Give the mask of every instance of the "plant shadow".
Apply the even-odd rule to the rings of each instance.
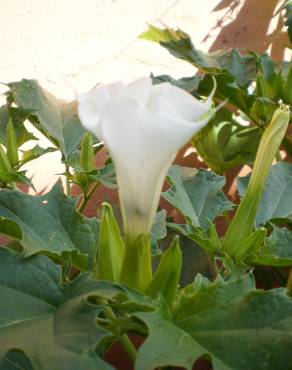
[[[211,37],[211,33],[216,31],[217,35],[209,50],[211,52],[220,49],[238,48],[242,53],[251,50],[260,53],[269,51],[272,58],[281,62],[284,58],[285,49],[289,42],[287,32],[283,30],[284,24],[283,16],[280,11],[284,1],[274,0],[265,1],[245,0],[221,0],[211,12],[220,12],[220,15],[214,28],[210,30],[202,41],[206,41]]]

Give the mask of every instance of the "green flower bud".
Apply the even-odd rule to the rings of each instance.
[[[275,111],[271,122],[265,131],[260,142],[251,176],[246,193],[242,200],[232,221],[230,224],[222,243],[222,250],[232,256],[237,255],[243,257],[243,253],[237,249],[245,245],[244,241],[251,235],[255,223],[256,215],[264,190],[265,181],[271,166],[286,132],[288,126],[290,114],[288,106],[283,105]]]
[[[0,145],[0,171],[7,172],[12,170],[12,167],[8,157],[1,144]]]
[[[95,160],[94,156],[93,141],[92,136],[88,131],[83,138],[81,148],[81,154],[80,163],[82,167],[85,172],[89,172],[95,169]]]
[[[124,255],[125,246],[120,232],[119,227],[115,219],[111,206],[107,203],[103,203],[102,214],[99,237],[98,254],[98,272],[101,279],[118,282],[120,280],[120,276]]]
[[[12,121],[10,120],[9,119],[6,130],[6,141],[7,151],[7,155],[12,166],[16,165],[19,161],[18,150],[16,135],[13,125]]]

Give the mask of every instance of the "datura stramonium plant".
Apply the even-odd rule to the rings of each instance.
[[[79,104],[79,116],[84,127],[104,142],[115,164],[125,233],[128,239],[133,241],[141,235],[149,234],[156,212],[164,180],[167,172],[179,149],[191,139],[209,120],[214,112],[212,99],[215,88],[205,101],[200,101],[185,91],[168,83],[153,85],[150,78],[141,78],[131,83],[127,84],[120,82],[105,85],[101,84],[87,93],[78,95],[77,99]]]

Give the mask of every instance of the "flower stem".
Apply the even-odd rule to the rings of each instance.
[[[66,182],[66,194],[67,196],[71,196],[71,191],[69,178],[68,176],[70,172],[69,171],[69,166],[67,165],[65,166]]]
[[[83,212],[83,211],[91,197],[97,188],[100,184],[99,182],[96,182],[86,194],[84,194],[83,199],[78,209],[78,210],[80,213]]]
[[[133,344],[129,338],[127,334],[124,334],[120,336],[119,340],[121,344],[126,352],[132,364],[135,364],[137,353],[136,349]],[[114,312],[111,307],[110,308],[106,299],[100,298],[98,302],[104,305],[104,306],[103,310],[104,314],[107,318],[112,320],[116,320],[117,318]]]

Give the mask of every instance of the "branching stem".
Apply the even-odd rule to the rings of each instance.
[[[126,352],[132,364],[135,364],[137,353],[136,349],[133,344],[129,338],[127,334],[124,334],[120,336],[119,340],[121,344]],[[107,318],[112,320],[116,320],[117,318],[114,312],[110,306],[108,304],[107,300],[100,297],[99,302],[100,303],[104,305],[104,306],[103,310],[104,314]]]
[[[83,199],[78,209],[78,210],[81,214],[85,208],[88,202],[93,194],[96,190],[97,188],[100,184],[101,183],[97,182],[96,181],[89,191],[84,194]]]

